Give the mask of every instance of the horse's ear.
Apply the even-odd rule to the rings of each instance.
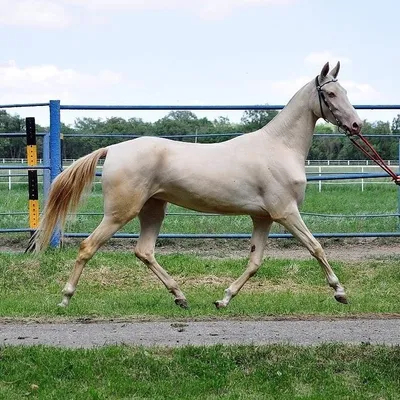
[[[320,79],[322,80],[328,75],[329,71],[329,62],[327,62],[322,69],[320,75]]]
[[[337,78],[340,68],[340,61],[338,61],[337,65],[333,68],[330,74],[335,78]]]

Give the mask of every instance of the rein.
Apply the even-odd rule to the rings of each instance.
[[[320,106],[321,116],[326,122],[329,122],[326,117],[323,111],[322,101],[331,113],[335,120],[337,124],[339,132],[341,129],[350,140],[360,151],[374,162],[384,170],[392,179],[396,185],[400,185],[400,176],[395,173],[384,161],[381,157],[369,142],[360,132],[357,134],[352,134],[341,122],[336,116],[328,102],[322,90],[323,86],[329,83],[336,82],[338,79],[333,79],[324,83],[320,86],[318,76],[316,76],[315,82],[318,94],[319,102]]]

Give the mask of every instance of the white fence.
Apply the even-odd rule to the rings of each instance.
[[[307,160],[305,166],[307,175],[317,176],[322,176],[333,174],[380,173],[383,172],[380,167],[375,164],[371,161],[365,160]],[[318,185],[319,191],[323,191],[323,186],[328,185],[359,185],[361,190],[364,191],[366,185],[371,184],[391,184],[390,177],[386,178],[370,178],[352,179],[328,181],[327,180],[313,181],[309,182],[310,185]],[[0,187],[6,186],[10,190],[19,185],[28,183],[27,176],[27,169],[11,170],[0,170]],[[4,164],[11,165],[26,165],[26,159],[4,159]],[[399,171],[399,161],[389,160],[385,162],[395,171]],[[41,169],[38,172],[38,182],[42,184],[42,179],[43,175]],[[63,160],[64,167],[71,165],[74,160]]]

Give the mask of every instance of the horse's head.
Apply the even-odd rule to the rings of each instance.
[[[337,80],[337,78],[340,68],[340,62],[338,62],[336,66],[329,72],[329,63],[326,63],[322,69],[320,74],[315,78],[315,90],[316,96],[313,96],[312,110],[317,117],[323,118],[328,121],[352,134],[358,134],[361,130],[362,122],[353,106],[348,99],[346,90],[341,86]]]

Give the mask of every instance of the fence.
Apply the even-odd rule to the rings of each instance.
[[[0,109],[5,108],[30,107],[49,107],[50,113],[50,132],[44,135],[43,158],[43,164],[35,168],[43,171],[44,181],[44,198],[49,191],[49,185],[62,170],[61,151],[61,120],[60,115],[62,110],[102,110],[106,111],[115,110],[147,111],[187,110],[195,111],[216,110],[234,111],[243,110],[281,110],[284,105],[241,105],[229,106],[225,105],[193,106],[188,105],[174,106],[163,105],[159,106],[150,106],[146,105],[138,106],[76,105],[62,105],[59,100],[52,100],[48,103],[22,104],[0,105]],[[387,178],[388,175],[375,169],[369,173],[366,169],[351,173],[341,173],[337,171],[328,174],[324,166],[319,165],[313,173],[306,178],[309,182],[317,184],[322,191],[322,183],[334,180],[361,180],[361,187],[364,188],[366,179]],[[324,233],[314,234],[318,237],[377,237],[400,236],[400,232],[364,232],[342,233]],[[177,233],[160,235],[160,237],[171,238],[249,238],[250,234],[182,234]],[[357,110],[400,110],[400,105],[354,105]],[[11,166],[4,164],[0,166],[0,170],[20,170],[27,169],[25,165]],[[14,232],[29,231],[29,229],[17,228],[13,229],[0,229],[0,232]],[[64,234],[68,237],[86,237],[87,233],[72,233]],[[128,237],[137,238],[138,234],[116,234],[115,237]],[[269,235],[277,238],[291,237],[291,235],[283,233]],[[59,234],[55,234],[52,241],[52,245],[57,245],[60,239]],[[400,216],[400,188],[398,194],[398,212],[396,216]],[[400,161],[390,160],[391,165],[399,166]],[[309,168],[315,166],[310,161]],[[400,139],[399,141],[399,160],[400,158]],[[102,135],[108,137],[117,135]],[[193,135],[196,139],[200,135]],[[126,139],[130,135],[124,135]],[[332,162],[326,161],[327,165]]]
[[[310,184],[318,185],[319,192],[322,192],[324,186],[333,185],[355,185],[359,186],[362,192],[368,184],[372,182],[376,185],[392,185],[392,182],[386,179],[386,176],[381,178],[371,178],[364,174],[380,174],[380,167],[368,160],[334,160],[334,163],[330,160],[307,160],[305,168],[308,179],[313,179]],[[11,169],[7,170],[0,170],[0,183],[1,187],[6,187],[10,190],[15,189],[21,186],[28,184],[28,177],[26,171],[22,173],[19,171],[15,172]],[[360,174],[365,177],[351,179],[349,178],[332,182],[329,180],[316,180],[316,176],[325,177],[329,177],[330,174],[339,174],[339,176],[343,176],[347,174]],[[26,165],[26,159],[21,159],[15,160],[10,158],[7,162],[7,166],[18,165]],[[394,160],[388,160],[387,164],[395,169],[399,169],[399,162]],[[75,160],[71,159],[64,159],[62,162],[63,169],[72,164]],[[45,179],[43,172],[38,172],[38,183],[43,184]],[[40,166],[43,160],[38,160]],[[97,167],[101,170],[101,166]]]

